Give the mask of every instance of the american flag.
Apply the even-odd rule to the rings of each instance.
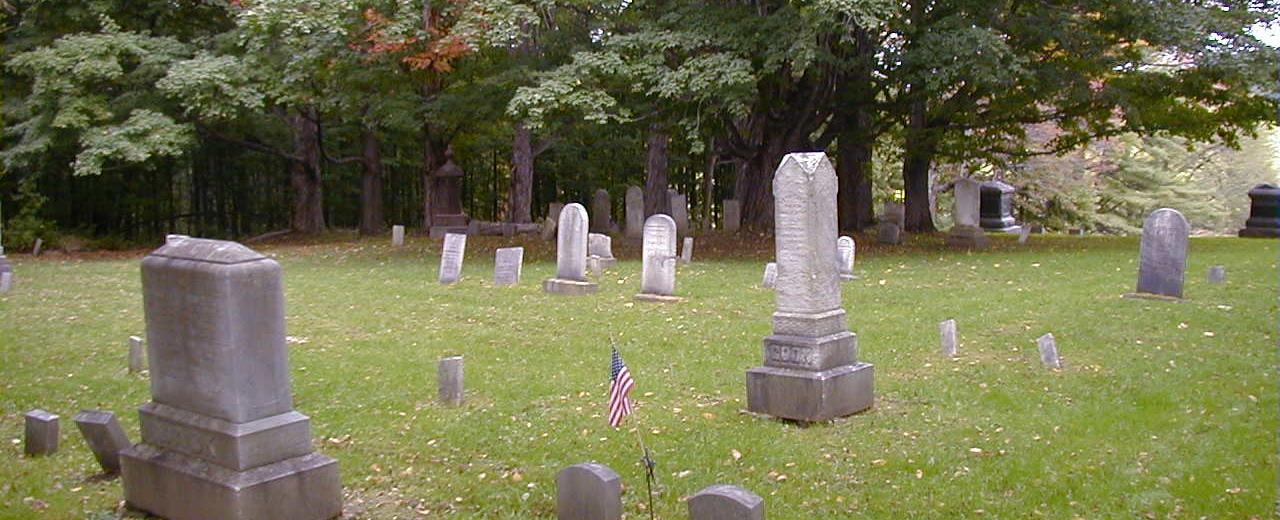
[[[613,427],[620,427],[625,417],[631,413],[631,404],[629,396],[634,384],[628,369],[616,348],[613,348],[611,363],[611,384],[609,394],[609,424]]]

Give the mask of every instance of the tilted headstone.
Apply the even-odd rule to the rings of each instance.
[[[1001,181],[988,181],[980,184],[980,225],[983,229],[996,232],[1011,233],[1017,233],[1021,231],[1013,215],[1013,200],[1015,191],[1014,187]]]
[[[466,246],[467,234],[446,233],[442,250],[441,264],[439,270],[439,283],[446,284],[456,283],[460,278]]]
[[[35,409],[24,414],[24,453],[29,456],[43,456],[55,453],[59,446],[59,416],[40,409]]]
[[[738,200],[731,199],[723,200],[723,210],[724,230],[731,233],[739,231],[741,224],[741,206]]]
[[[682,245],[680,258],[680,262],[684,264],[690,264],[692,261],[694,241],[693,237],[684,237]]]
[[[586,463],[570,466],[560,471],[556,476],[557,498],[557,519],[562,520],[617,520],[621,518],[622,511],[621,498],[621,480],[617,473],[603,465],[595,463]]]
[[[846,281],[853,280],[857,278],[854,273],[854,269],[856,257],[856,244],[852,237],[842,236],[837,241],[837,261],[840,279]]]
[[[392,228],[392,246],[399,247],[404,245],[405,237],[405,229],[403,225],[394,225]]]
[[[768,289],[776,289],[777,269],[777,263],[773,262],[766,263],[762,281],[762,287]]]
[[[1020,244],[1025,244],[1028,242],[1031,232],[1031,228],[1030,224],[1025,226],[1020,226],[1018,233],[1019,233],[1018,242]]]
[[[1216,266],[1211,266],[1208,272],[1208,282],[1214,284],[1222,284],[1226,282],[1226,273],[1225,266],[1218,265]]]
[[[954,183],[953,213],[954,223],[946,239],[947,244],[951,246],[978,249],[987,247],[988,243],[983,230],[979,225],[980,186],[977,181],[967,178],[959,178]]]
[[[37,238],[34,243],[32,252],[32,256],[39,256],[42,250],[43,242],[42,238]]]
[[[643,228],[645,220],[644,197],[643,190],[637,186],[631,186],[626,190],[625,197],[625,214],[626,222],[625,236],[628,238],[641,238],[643,233]]]
[[[593,196],[590,223],[590,232],[609,234],[613,229],[611,201],[610,196],[608,191],[604,189],[598,189]]]
[[[523,247],[498,248],[495,253],[495,266],[493,282],[495,286],[508,286],[517,285],[520,283],[522,271]]]
[[[1271,184],[1259,184],[1248,192],[1251,203],[1249,217],[1244,228],[1239,231],[1239,237],[1251,237],[1274,238],[1280,237],[1280,188]]]
[[[1047,333],[1037,339],[1037,344],[1042,363],[1050,368],[1061,369],[1061,362],[1057,348],[1055,339],[1052,333]]]
[[[598,290],[598,284],[587,280],[588,234],[588,219],[585,208],[579,204],[574,203],[566,206],[561,212],[558,224],[557,249],[557,273],[555,277],[544,281],[543,286],[545,292],[560,294],[582,294],[593,293]]]
[[[613,267],[618,263],[611,250],[612,240],[609,235],[594,233],[588,234],[588,256],[596,258],[601,269],[608,269]]]
[[[145,358],[146,354],[144,346],[144,342],[142,338],[137,336],[130,336],[128,340],[128,369],[129,373],[141,373],[145,368]]]
[[[113,412],[93,410],[85,410],[74,416],[74,420],[79,430],[86,441],[103,471],[108,474],[115,474],[120,472],[119,453],[132,445]]]
[[[642,253],[642,268],[641,291],[635,298],[642,300],[655,301],[674,301],[679,299],[674,297],[676,277],[676,239],[677,233],[674,221],[668,215],[654,214],[647,219],[644,226]]]
[[[1138,295],[1155,295],[1172,298],[1183,298],[1183,284],[1188,252],[1189,225],[1180,212],[1165,207],[1152,212],[1144,222],[1140,247],[1140,254],[1137,290]]]
[[[464,400],[464,370],[463,357],[458,356],[440,359],[438,366],[438,397],[441,402],[448,405],[457,406],[462,404]]]
[[[824,153],[788,153],[776,171],[773,182],[775,205],[775,250],[777,255],[776,310],[773,316],[773,335],[764,338],[764,365],[747,371],[747,402],[749,411],[800,421],[822,421],[855,413],[869,408],[873,401],[873,366],[857,360],[857,338],[847,327],[836,263],[837,215],[836,205],[838,185],[835,171]]]
[[[958,347],[956,323],[954,319],[949,319],[938,324],[941,338],[941,351],[944,356],[951,357],[956,356]]]
[[[899,245],[902,241],[902,234],[901,227],[895,223],[886,221],[880,223],[877,227],[877,242],[882,244],[893,245]]]
[[[676,223],[678,235],[682,237],[687,235],[690,229],[690,225],[687,196],[670,189],[668,192],[671,210],[670,215]]]
[[[142,260],[142,283],[152,400],[139,408],[142,442],[119,453],[125,499],[130,507],[170,519],[329,519],[342,513],[342,493],[337,461],[313,451],[308,417],[294,411],[287,356],[282,269],[277,262],[235,242],[191,238],[161,247]]]
[[[765,520],[765,507],[764,500],[759,496],[749,491],[739,487],[730,485],[713,485],[703,489],[691,497],[687,503],[691,520]]]

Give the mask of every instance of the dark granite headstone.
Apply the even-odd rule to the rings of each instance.
[[[980,189],[980,225],[983,229],[1009,233],[1017,233],[1021,230],[1013,216],[1013,207],[1014,187],[999,181],[989,181],[981,184]]]
[[[59,444],[59,416],[40,409],[36,409],[26,413],[24,417],[25,421],[24,428],[24,454],[31,456],[40,456],[53,454],[57,451]]]
[[[1270,184],[1259,184],[1248,192],[1251,201],[1250,214],[1245,227],[1238,232],[1240,237],[1256,237],[1273,238],[1280,237],[1280,188]]]
[[[432,226],[429,230],[429,235],[434,238],[440,237],[447,233],[466,233],[470,218],[462,210],[462,184],[464,176],[463,170],[454,163],[452,149],[446,149],[445,155],[446,161],[429,178],[431,185],[431,219]]]
[[[73,417],[77,427],[86,441],[103,471],[108,474],[115,474],[120,472],[119,453],[132,445],[119,423],[114,413],[95,410],[84,410]]]

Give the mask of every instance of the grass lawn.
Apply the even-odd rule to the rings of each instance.
[[[430,517],[553,518],[556,471],[570,464],[595,460],[622,474],[626,516],[645,519],[644,481],[633,429],[638,427],[658,459],[657,517],[687,519],[683,498],[712,483],[738,484],[766,498],[768,518],[1029,518],[1260,518],[1274,515],[1277,485],[1277,262],[1280,244],[1273,240],[1193,238],[1184,303],[1123,299],[1136,283],[1137,238],[1034,237],[1027,248],[997,236],[993,250],[975,254],[942,249],[939,237],[915,237],[902,249],[859,246],[858,280],[843,284],[845,305],[863,360],[875,364],[877,399],[872,411],[808,428],[745,412],[745,370],[762,364],[761,339],[770,332],[773,292],[757,288],[772,239],[700,239],[693,265],[679,267],[677,292],[688,300],[674,305],[633,303],[640,272],[637,246],[615,242],[619,266],[603,276],[597,295],[570,297],[543,294],[539,283],[554,272],[552,245],[528,238],[522,285],[501,290],[490,285],[493,249],[511,243],[495,237],[471,237],[463,280],[455,286],[437,285],[439,242],[411,236],[407,248],[345,236],[309,244],[263,245],[284,265],[295,407],[311,417],[317,448],[340,461],[348,515],[364,518]],[[0,466],[0,518],[111,518],[123,500],[119,479],[103,479],[71,419],[82,408],[114,410],[133,439],[138,440],[137,406],[149,399],[147,378],[125,374],[128,335],[144,334],[138,253],[106,257],[12,257],[17,275],[14,291],[0,298],[0,426],[5,441]],[[615,336],[637,382],[637,412],[616,432],[605,421],[610,335]],[[39,406],[62,416],[62,450],[49,458],[22,457],[22,413]],[[436,360],[457,353],[466,356],[467,405],[450,409],[435,403]],[[1034,340],[1047,331],[1055,334],[1065,367],[1055,372],[1041,366]],[[939,356],[938,322],[955,317],[962,342],[958,359]],[[1209,285],[1205,271],[1215,263],[1227,266],[1228,284]]]

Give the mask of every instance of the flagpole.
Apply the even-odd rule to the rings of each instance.
[[[637,421],[635,432],[637,441],[643,455],[641,461],[645,468],[645,472],[649,515],[651,520],[655,519],[655,511],[653,505],[653,495],[652,486],[655,479],[654,470],[656,463],[651,457],[649,450],[645,444]],[[611,347],[616,351],[618,350],[616,341],[612,334],[610,334]],[[632,415],[636,415],[633,411]]]

